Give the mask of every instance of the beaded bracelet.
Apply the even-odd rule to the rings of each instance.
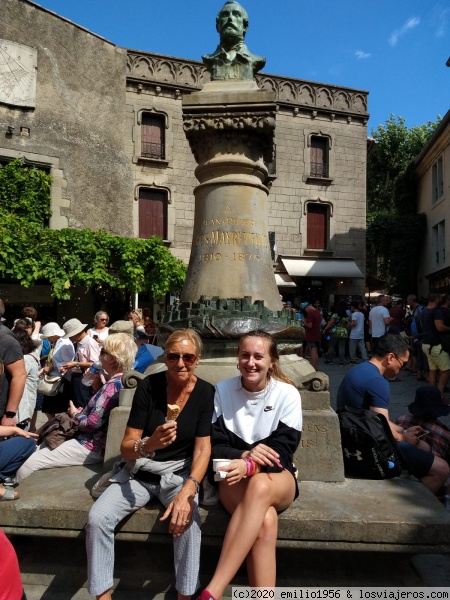
[[[149,438],[148,436],[146,437],[141,439],[136,440],[134,446],[134,450],[136,454],[143,458],[153,458],[155,454],[154,452],[147,452],[145,449],[145,444]]]
[[[246,477],[250,477],[254,475],[256,471],[256,464],[254,460],[249,456],[248,456],[243,459],[245,461],[246,465]]]

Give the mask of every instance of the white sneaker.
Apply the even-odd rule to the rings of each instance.
[[[205,476],[201,483],[200,505],[207,506],[213,506],[219,504],[219,496],[218,489],[216,485],[211,483],[206,476]]]

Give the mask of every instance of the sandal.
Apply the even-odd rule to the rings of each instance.
[[[3,487],[4,491],[3,495],[0,496],[0,502],[3,501],[9,501],[16,500],[20,498],[20,494],[19,492],[15,492],[13,488],[9,486],[7,487]]]

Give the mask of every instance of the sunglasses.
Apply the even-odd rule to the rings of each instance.
[[[197,358],[196,354],[192,354],[186,353],[187,354],[172,353],[168,353],[166,356],[168,361],[171,362],[179,362],[180,358],[186,365],[190,365],[194,363]]]
[[[102,348],[100,351],[100,356],[105,356],[109,354]]]

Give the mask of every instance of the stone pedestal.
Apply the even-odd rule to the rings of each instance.
[[[203,90],[183,97],[183,119],[185,132],[198,165],[195,172],[199,184],[195,189],[195,217],[193,238],[187,278],[181,296],[181,301],[197,303],[202,299],[251,297],[253,302],[260,301],[271,311],[281,310],[282,306],[274,276],[267,225],[268,170],[265,163],[272,162],[276,107],[273,94],[258,89],[254,81],[242,82],[216,81],[205,85]]]

